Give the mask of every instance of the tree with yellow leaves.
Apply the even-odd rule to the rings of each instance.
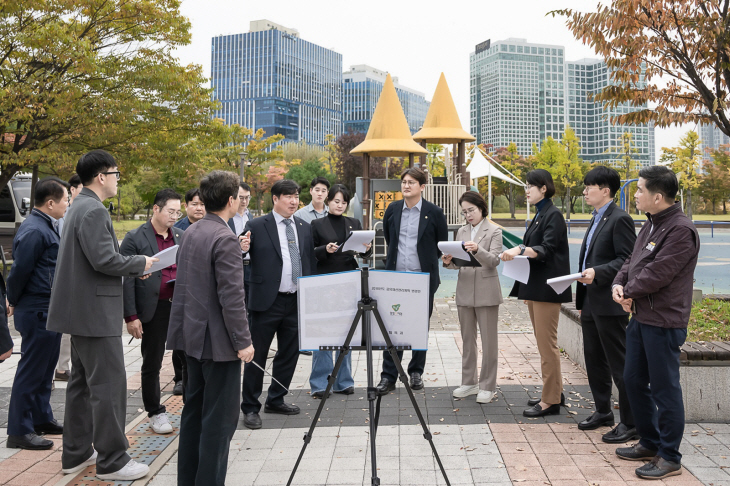
[[[678,175],[679,188],[685,193],[685,213],[692,220],[692,190],[698,187],[700,183],[699,172],[702,160],[700,149],[701,140],[695,131],[689,131],[686,135],[679,140],[679,145],[675,147],[669,148],[663,147],[659,163],[670,166],[673,171]]]

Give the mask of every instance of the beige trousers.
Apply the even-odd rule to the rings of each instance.
[[[561,303],[528,301],[527,304],[541,360],[541,373],[543,382],[542,401],[550,405],[560,403],[560,396],[563,389],[562,380],[559,348],[557,342],[558,325]]]
[[[63,333],[61,342],[59,358],[56,370],[61,372],[65,371],[69,371],[71,368],[71,352],[70,335]]]
[[[476,385],[478,380],[479,390],[495,391],[498,365],[498,317],[499,305],[479,307],[457,306],[458,315],[463,343],[462,368],[462,385]],[[478,359],[477,334],[477,324],[481,335],[482,351],[481,369],[478,377],[477,363]]]

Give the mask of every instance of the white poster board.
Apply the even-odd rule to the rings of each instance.
[[[357,304],[361,297],[361,271],[353,271],[298,278],[299,350],[319,350],[319,346],[339,346],[343,344],[357,311]],[[383,271],[370,270],[369,274],[370,296],[378,302],[378,310],[395,346],[411,345],[413,349],[426,350],[428,345],[429,305],[429,273],[419,273]],[[373,346],[384,346],[385,342],[373,314],[371,319]],[[360,346],[362,341],[361,322],[353,335],[351,346]]]

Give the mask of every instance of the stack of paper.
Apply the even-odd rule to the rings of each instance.
[[[527,284],[530,274],[530,267],[528,257],[523,255],[513,257],[514,260],[503,262],[503,275],[509,277],[522,283]]]
[[[582,273],[575,273],[564,276],[548,279],[547,283],[557,294],[561,294],[575,281],[582,278]]]

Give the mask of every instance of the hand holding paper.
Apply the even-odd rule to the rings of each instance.
[[[507,260],[503,262],[503,275],[518,281],[527,285],[530,274],[530,265],[527,257],[518,255],[519,256],[514,256],[512,260]]]
[[[374,239],[375,231],[371,230],[361,230],[357,231],[352,231],[344,243],[339,247],[342,252],[354,251],[360,253],[364,253],[363,249],[363,245],[369,243]]]
[[[564,276],[548,279],[547,283],[557,294],[561,294],[575,281],[582,278],[582,273],[575,273]]]
[[[159,259],[155,262],[144,273],[144,275],[147,275],[171,266],[176,263],[176,256],[179,246],[180,245],[175,245],[156,254],[153,258]]]
[[[470,256],[467,252],[464,247],[464,242],[460,241],[438,241],[438,247],[442,252],[442,253],[450,255],[454,258],[470,261]]]

